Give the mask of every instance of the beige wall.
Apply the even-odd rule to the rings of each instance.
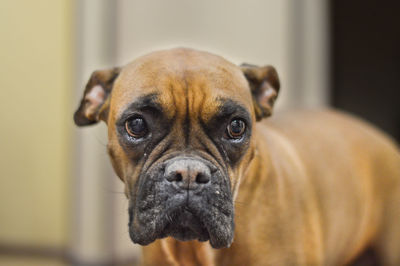
[[[72,19],[70,0],[1,0],[0,5],[0,34],[1,38],[0,61],[0,86],[1,90],[0,105],[0,150],[0,245],[25,245],[58,247],[66,245],[68,235],[68,217],[70,190],[69,174],[71,165],[69,157],[70,147],[71,114],[69,112],[72,78],[71,64],[72,46],[71,24]]]
[[[195,1],[173,0],[166,1],[154,0],[143,1],[137,0],[120,0],[118,7],[118,22],[117,37],[118,41],[117,60],[119,64],[124,64],[135,57],[154,50],[182,46],[204,50],[218,54],[239,65],[244,62],[261,65],[270,64],[276,66],[285,87],[279,97],[278,106],[284,105],[288,99],[287,81],[290,77],[290,62],[287,52],[290,48],[289,29],[290,25],[289,10],[290,0],[209,0]]]
[[[299,102],[309,104],[323,104],[327,95],[326,62],[326,43],[323,36],[326,29],[326,20],[324,10],[327,0],[205,0],[199,1],[167,0],[0,0],[0,84],[2,93],[0,99],[0,226],[0,245],[25,245],[33,247],[66,247],[75,261],[94,265],[115,260],[127,260],[138,253],[138,248],[131,243],[127,231],[127,201],[124,196],[122,184],[112,172],[105,147],[107,140],[104,124],[82,129],[75,128],[72,123],[72,113],[77,105],[86,82],[93,70],[125,63],[146,52],[177,46],[187,46],[217,53],[236,63],[272,64],[278,68],[283,86],[277,108],[283,108]],[[10,265],[0,257],[0,265]]]

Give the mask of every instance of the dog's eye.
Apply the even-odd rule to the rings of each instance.
[[[126,119],[125,126],[126,130],[129,135],[135,138],[140,138],[146,135],[147,131],[147,126],[143,118],[139,117],[134,117],[127,120]]]
[[[228,124],[227,129],[228,136],[233,139],[240,139],[244,133],[245,131],[245,126],[246,128],[244,121],[240,119],[234,119]]]

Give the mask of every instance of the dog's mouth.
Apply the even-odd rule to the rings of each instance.
[[[222,212],[217,210],[215,206],[202,207],[196,206],[190,208],[186,206],[177,208],[175,210],[167,209],[160,214],[156,208],[158,214],[155,215],[154,209],[135,215],[131,207],[130,210],[130,221],[129,226],[130,236],[133,242],[138,244],[145,245],[149,244],[158,239],[168,237],[172,237],[180,241],[188,241],[192,240],[205,241],[210,241],[212,248],[222,248],[229,247],[233,240],[234,228],[233,207],[230,203],[225,205]]]
[[[220,171],[214,171],[212,177],[206,185],[200,185],[196,188],[188,189],[183,189],[177,185],[172,184],[165,179],[162,165],[150,171],[147,171],[143,177],[139,177],[140,182],[135,196],[130,199],[129,215],[130,219],[129,224],[129,228],[130,236],[133,242],[143,245],[147,245],[158,239],[166,237],[172,237],[181,241],[187,241],[192,240],[205,241],[209,240],[212,247],[217,248],[229,247],[233,241],[234,229],[234,210],[229,178]]]
[[[187,207],[171,215],[168,215],[166,225],[164,229],[161,233],[162,236],[169,236],[173,237],[178,240],[183,241],[193,240],[206,241],[210,239],[209,234],[207,229],[205,225],[200,218],[195,214]]]

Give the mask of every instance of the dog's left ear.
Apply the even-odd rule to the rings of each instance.
[[[253,100],[257,122],[263,118],[270,116],[272,113],[274,103],[277,97],[279,92],[280,86],[279,78],[277,72],[274,67],[270,66],[266,66],[260,67],[248,64],[243,64],[240,66],[248,82],[253,96]]]
[[[110,69],[100,70],[93,72],[87,84],[85,89],[84,94],[79,107],[74,115],[74,121],[77,126],[84,126],[94,124],[101,120],[106,121],[107,117],[108,110],[109,104],[109,99],[114,83],[120,72],[120,68],[112,68]]]

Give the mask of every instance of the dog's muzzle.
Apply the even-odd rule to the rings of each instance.
[[[234,224],[234,212],[229,179],[223,171],[208,161],[197,157],[178,156],[164,162],[158,163],[148,171],[140,176],[137,188],[136,197],[132,198],[129,210],[130,217],[129,228],[132,241],[144,245],[148,244],[159,238],[170,236],[182,241],[194,240],[205,241],[210,240],[211,245],[215,248],[229,247],[233,240]]]

